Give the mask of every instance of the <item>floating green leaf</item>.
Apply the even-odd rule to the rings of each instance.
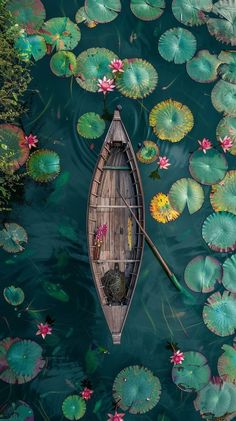
[[[172,378],[174,383],[182,390],[186,392],[197,392],[207,385],[210,379],[211,373],[210,368],[204,355],[198,352],[190,351],[184,353],[184,360],[181,365],[174,365],[172,371]]]
[[[223,63],[218,67],[218,72],[221,78],[226,81],[232,83],[236,83],[236,51],[223,51],[218,55],[219,60]]]
[[[13,402],[10,404],[4,407],[3,414],[1,414],[1,419],[4,421],[34,421],[34,415],[33,411],[27,403],[22,401],[16,401],[18,402]]]
[[[0,246],[2,246],[4,250],[10,253],[16,253],[24,251],[25,245],[28,241],[28,237],[26,232],[24,228],[19,225],[15,223],[5,223],[3,228],[0,232]]]
[[[220,139],[224,139],[225,136],[229,136],[233,142],[233,145],[229,151],[230,154],[235,155],[236,155],[236,117],[227,116],[220,120],[220,121],[217,127],[216,132],[216,136],[218,141],[220,141]]]
[[[209,330],[210,330],[217,335],[222,337],[234,334],[236,329],[236,294],[231,293],[225,290],[221,296],[220,292],[216,292],[208,298],[206,303],[203,309],[203,320]]]
[[[211,205],[215,211],[227,211],[232,213],[236,215],[236,170],[231,170],[233,171],[228,171],[226,175],[223,180],[219,183],[212,186],[210,197]]]
[[[63,77],[69,77],[76,74],[77,70],[77,61],[76,57],[72,52],[66,51],[57,51],[52,57],[50,61],[50,67],[52,71],[56,76]]]
[[[85,0],[85,11],[89,18],[89,19],[99,23],[105,23],[113,21],[118,15],[121,10],[121,4],[120,0]]]
[[[189,178],[183,178],[176,181],[172,186],[169,193],[169,197],[171,206],[180,213],[184,211],[186,205],[191,215],[196,212],[202,207],[204,200],[204,192],[202,188],[196,181]]]
[[[163,14],[165,6],[165,0],[131,0],[130,7],[133,14],[138,18],[145,21],[151,21],[157,19]]]
[[[89,19],[89,18],[85,10],[84,6],[81,6],[76,13],[75,18],[76,23],[79,23],[77,24],[84,22],[89,28],[93,28],[96,27],[97,23],[96,21]]]
[[[147,140],[143,142],[143,145],[136,154],[139,161],[146,164],[149,164],[156,161],[159,155],[159,148],[156,143]]]
[[[44,6],[40,0],[11,0],[7,2],[7,8],[12,14],[16,20],[17,23],[20,27],[25,29],[27,33],[31,34],[41,27],[44,21],[46,14]]]
[[[16,287],[12,285],[11,286],[4,288],[3,293],[5,300],[10,304],[14,306],[17,306],[23,303],[25,297],[24,292],[20,287]]]
[[[104,132],[105,128],[105,121],[97,114],[93,112],[89,112],[84,114],[79,118],[77,125],[77,130],[80,136],[81,136],[88,139],[93,139],[101,137]]]
[[[68,302],[69,300],[69,296],[63,289],[61,285],[61,284],[48,281],[44,281],[42,285],[43,287],[43,288],[48,295],[60,301],[64,302]]]
[[[173,0],[172,5],[172,10],[175,17],[178,21],[186,25],[192,26],[197,25],[203,25],[206,21],[206,17],[204,12],[210,13],[212,6],[212,0]]]
[[[212,54],[207,50],[202,50],[197,53],[197,55],[190,60],[186,65],[187,72],[190,77],[197,82],[202,83],[209,83],[217,79],[217,69],[220,63],[216,55]]]
[[[231,115],[236,116],[236,84],[234,84],[227,82],[223,80],[221,80],[217,82],[212,91],[211,96],[212,103],[214,107],[218,112],[222,112],[226,115]]]
[[[223,274],[222,283],[227,290],[231,292],[236,293],[236,256],[235,254],[232,256],[227,258],[224,263],[223,266]]]
[[[190,157],[189,164],[189,171],[193,178],[202,184],[211,185],[217,183],[222,180],[225,176],[226,172],[228,168],[228,164],[224,155],[215,149],[210,149],[204,154],[203,150],[198,150],[193,153]]]
[[[230,213],[224,212],[218,212],[210,215],[206,218],[203,224],[202,229],[202,234],[203,238],[210,248],[214,250],[219,252],[223,252],[234,251],[236,247],[236,216]]]
[[[58,18],[53,18],[44,23],[43,28],[42,26],[41,32],[44,37],[47,44],[51,45],[57,49],[57,51],[62,50],[73,50],[77,45],[81,38],[80,28],[67,17],[60,17]]]
[[[225,382],[221,383],[222,382],[217,383],[209,382],[198,394],[194,402],[195,409],[200,412],[202,418],[209,420],[216,420],[220,421],[221,416],[225,421],[230,420],[234,418],[236,409],[236,386],[230,383]]]
[[[27,162],[27,170],[30,176],[34,180],[43,183],[51,181],[56,178],[60,171],[60,159],[58,154],[55,151],[45,150],[42,149],[37,151],[30,155],[30,157]]]
[[[219,16],[219,18],[215,18],[215,17],[207,19],[207,23],[208,29],[211,35],[215,36],[217,40],[227,44],[231,44],[232,46],[236,46],[236,0],[218,0],[214,5],[212,11],[214,14]]]
[[[186,62],[190,60],[194,55],[196,51],[197,46],[196,39],[193,34],[189,31],[185,29],[180,27],[175,27],[177,28],[172,28],[168,30],[162,34],[159,40],[158,49],[161,56],[166,60],[170,62],[172,61],[176,64],[181,64]]]
[[[7,124],[1,124],[0,127],[0,170],[5,173],[10,173],[16,171],[21,166],[25,163],[29,155],[29,148],[25,143],[24,136],[24,132],[18,127],[13,125]]]
[[[20,58],[24,61],[28,61],[33,57],[35,61],[37,61],[42,58],[46,54],[47,50],[45,41],[43,37],[39,35],[31,35],[25,36],[27,35],[23,34],[16,40],[15,45],[16,50],[19,52]]]
[[[226,344],[221,347],[224,351],[224,353],[219,357],[217,366],[219,374],[224,381],[236,384],[236,348]]]
[[[216,259],[210,256],[197,256],[191,260],[185,268],[184,277],[186,283],[190,289],[196,292],[200,292],[207,293],[213,291],[217,282],[221,282],[222,274],[222,268],[220,262]]]
[[[70,420],[77,420],[81,419],[84,415],[86,411],[86,404],[84,400],[78,395],[70,395],[63,401],[62,408],[63,413],[65,417],[66,418]]]

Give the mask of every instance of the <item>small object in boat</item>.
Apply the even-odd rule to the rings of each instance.
[[[121,272],[119,268],[119,264],[115,262],[114,268],[106,272],[101,280],[102,284],[104,287],[104,291],[107,298],[109,304],[114,303],[121,303],[124,298],[125,298],[126,292],[126,281],[124,272]]]
[[[133,241],[132,236],[132,230],[133,224],[132,219],[130,216],[128,219],[128,245],[130,252],[132,249],[133,242],[132,239]]]

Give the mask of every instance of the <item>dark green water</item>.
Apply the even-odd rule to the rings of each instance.
[[[103,107],[102,95],[89,93],[81,89],[74,80],[58,78],[49,70],[50,57],[45,57],[34,65],[32,88],[40,91],[32,96],[30,103],[30,111],[23,120],[24,130],[38,135],[40,146],[57,151],[61,157],[62,171],[60,178],[49,185],[44,186],[28,181],[22,201],[15,204],[10,219],[24,226],[30,236],[26,251],[18,255],[9,255],[1,250],[0,256],[1,290],[10,284],[21,286],[27,295],[25,303],[38,313],[23,311],[20,315],[1,298],[1,337],[12,336],[35,339],[36,317],[44,319],[47,313],[56,319],[53,336],[42,343],[48,360],[47,367],[51,374],[50,393],[45,401],[39,395],[48,393],[46,373],[42,373],[30,383],[10,387],[4,383],[0,384],[1,401],[21,399],[29,403],[35,411],[36,420],[61,420],[60,406],[65,396],[75,391],[65,380],[73,382],[73,378],[80,375],[79,366],[93,383],[94,395],[84,419],[88,421],[106,420],[106,414],[112,410],[112,386],[114,378],[121,369],[129,365],[140,364],[150,368],[160,379],[162,386],[162,395],[159,403],[151,412],[136,417],[141,421],[157,421],[159,414],[167,414],[172,421],[201,419],[192,406],[195,395],[181,392],[173,383],[171,376],[170,352],[165,347],[166,341],[175,341],[183,351],[193,350],[202,352],[208,359],[213,375],[217,375],[216,363],[224,343],[232,343],[232,337],[220,338],[209,331],[203,323],[202,309],[208,294],[196,294],[196,304],[188,305],[174,288],[146,245],[137,287],[120,346],[113,346],[109,332],[99,304],[92,279],[87,255],[86,224],[87,197],[92,174],[103,139],[95,140],[93,150],[89,148],[90,142],[78,137],[76,129],[77,118],[87,111],[102,113]],[[159,143],[161,154],[169,157],[172,166],[167,172],[161,171],[161,180],[152,180],[148,176],[157,164],[140,165],[146,205],[146,227],[160,251],[183,284],[183,270],[191,259],[200,254],[209,254],[223,260],[225,255],[211,252],[201,238],[201,224],[212,211],[209,199],[210,187],[203,186],[206,199],[200,211],[191,216],[186,210],[175,222],[163,225],[153,220],[149,212],[149,203],[153,195],[159,192],[167,193],[173,182],[180,178],[189,176],[188,165],[189,153],[197,148],[197,140],[206,137],[214,140],[216,126],[221,117],[214,109],[211,103],[210,94],[214,84],[199,84],[189,78],[184,65],[174,65],[163,60],[157,51],[158,38],[165,30],[174,26],[181,26],[172,15],[169,0],[164,15],[154,22],[144,22],[134,17],[130,12],[128,2],[123,1],[122,11],[114,22],[89,29],[81,24],[82,40],[74,51],[76,55],[87,48],[104,47],[112,50],[121,58],[139,57],[150,61],[158,71],[159,79],[157,88],[147,99],[140,101],[125,98],[116,92],[109,94],[108,107],[112,113],[117,103],[123,106],[122,117],[136,151],[138,143],[148,139],[157,141],[148,124],[148,114],[152,107],[164,99],[172,98],[188,106],[194,115],[195,123],[194,128],[184,140],[176,144],[165,142]],[[69,0],[60,1],[48,0],[44,2],[48,18],[66,15],[74,21],[74,15],[83,2]],[[217,53],[225,48],[208,34],[207,27],[190,28],[197,39],[197,50],[207,49],[212,53]],[[47,295],[42,286],[45,280],[60,283],[69,296],[69,302],[64,303]],[[96,353],[95,371],[90,374],[86,362],[86,354],[93,341],[107,349],[109,354]],[[101,407],[97,414],[92,413],[95,403],[101,399]],[[135,416],[126,413],[125,421],[134,420]],[[228,165],[233,166],[233,157],[227,154]],[[130,42],[131,32],[137,34],[137,40]],[[162,89],[175,80],[170,88]]]

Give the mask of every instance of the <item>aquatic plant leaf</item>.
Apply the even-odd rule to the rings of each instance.
[[[236,83],[236,50],[235,52],[227,51],[221,51],[221,52],[218,57],[222,64],[220,65],[218,69],[218,73],[223,80],[230,83]]]
[[[236,294],[231,293],[225,290],[221,296],[221,292],[216,292],[209,297],[203,309],[203,320],[208,329],[217,335],[222,337],[227,336],[234,334],[236,327]]]
[[[201,256],[201,255],[192,259],[185,268],[184,277],[186,283],[190,289],[196,292],[208,293],[214,290],[217,282],[221,283],[222,275],[222,268],[220,262],[216,259],[210,256]]]
[[[152,171],[149,176],[151,179],[155,180],[160,179],[160,176],[157,168],[156,170]]]
[[[26,32],[30,34],[33,33],[42,26],[43,23],[46,16],[46,12],[43,3],[39,0],[11,0],[7,2],[7,9],[11,12],[15,19],[17,24],[22,28],[26,30]]]
[[[147,164],[149,164],[156,161],[159,155],[159,149],[158,145],[154,142],[147,140],[146,139],[143,143],[142,147],[140,148],[136,154],[137,157],[140,162]]]
[[[96,21],[89,19],[89,18],[85,10],[85,7],[83,6],[81,7],[80,7],[76,13],[75,18],[76,23],[85,23],[87,27],[92,28],[96,27],[97,23]]]
[[[88,139],[93,139],[98,138],[102,136],[105,130],[106,124],[105,126],[105,121],[97,114],[93,112],[89,112],[84,114],[78,119],[77,126],[77,130],[80,136],[81,136]]]
[[[202,235],[204,240],[208,245],[212,249],[219,252],[223,252],[234,251],[236,247],[236,216],[230,213],[224,212],[216,212],[218,213],[213,213],[206,218],[203,224],[202,229]]]
[[[205,12],[209,13],[212,9],[213,3],[212,5],[212,0],[173,0],[172,5],[172,11],[176,19],[180,22],[184,24],[189,26],[200,25],[204,24],[206,21],[206,17]]]
[[[108,67],[111,61],[118,58],[115,53],[107,49],[103,48],[90,48],[80,53],[77,59],[77,75],[76,80],[80,86],[90,92],[98,92],[98,79],[102,79],[105,75],[108,78],[112,79],[113,75],[112,70]]]
[[[210,185],[217,183],[224,178],[228,168],[228,164],[224,155],[215,149],[209,149],[206,154],[201,150],[197,150],[190,156],[189,163],[189,169],[190,173],[194,179],[201,183],[201,184]]]
[[[81,419],[84,415],[86,411],[86,404],[84,400],[78,395],[69,395],[63,402],[62,407],[62,411],[66,419],[73,420],[77,420]]]
[[[231,148],[228,152],[233,155],[235,156],[236,154],[236,117],[231,116],[227,116],[220,120],[220,121],[217,127],[216,132],[216,136],[218,141],[220,141],[220,137],[223,140],[225,136],[229,136],[233,142],[233,144]]]
[[[217,69],[220,64],[220,62],[216,55],[212,54],[207,50],[202,50],[197,53],[198,54],[186,63],[186,68],[187,72],[191,79],[195,80],[196,82],[203,83],[210,83],[217,79]]]
[[[194,55],[196,51],[197,45],[196,39],[193,34],[189,31],[185,29],[180,27],[175,27],[177,28],[172,28],[168,30],[162,34],[159,40],[158,46],[158,50],[161,56],[166,60],[170,62],[172,61],[176,64],[181,64],[186,62],[190,60]]]
[[[131,10],[134,15],[138,18],[145,21],[151,21],[157,19],[163,14],[165,6],[165,0],[131,0],[130,5]]]
[[[184,360],[181,365],[174,365],[172,369],[172,378],[174,383],[182,390],[186,392],[197,392],[207,385],[210,379],[211,373],[210,367],[207,363],[207,360],[205,356],[199,352],[191,351],[184,353]]]
[[[63,77],[69,77],[76,74],[77,70],[77,61],[76,57],[72,52],[66,51],[57,51],[51,58],[50,63],[50,67],[52,71],[56,76]]]
[[[180,213],[182,213],[186,205],[191,215],[196,212],[202,207],[204,200],[204,192],[202,188],[196,181],[189,178],[183,178],[176,181],[172,186],[169,193],[169,198],[171,206]]]
[[[186,135],[186,134],[192,130],[194,123],[193,115],[188,107],[184,105],[179,102],[178,102],[171,99],[160,102],[151,110],[149,117],[149,123],[153,130],[156,135],[162,140],[167,140],[171,142],[177,142],[183,139]]]
[[[42,285],[45,292],[50,296],[60,301],[64,302],[68,302],[69,300],[69,296],[63,289],[61,285],[61,284],[48,281],[44,281]]]
[[[212,103],[214,107],[218,112],[222,112],[226,115],[229,115],[236,116],[236,84],[229,83],[223,80],[219,80],[215,85],[212,91],[211,96]]]
[[[120,372],[115,379],[113,386],[113,396],[118,406],[123,410],[128,410],[132,414],[141,414],[149,411],[156,406],[160,398],[161,392],[161,384],[158,377],[154,376],[152,372],[146,368],[139,366],[129,366]]]
[[[227,172],[223,180],[217,184],[213,184],[210,196],[210,201],[212,206],[215,211],[225,211],[230,212],[236,215],[236,199],[235,201],[236,195],[236,170],[232,170]]]
[[[156,69],[148,62],[142,59],[136,59],[127,59],[123,60],[123,68],[124,72],[119,74],[116,80],[116,88],[125,96],[136,99],[145,97],[152,93],[156,87],[158,79],[158,75]]]
[[[219,374],[224,381],[236,384],[236,348],[233,347],[229,345],[226,344],[221,347],[224,351],[224,353],[219,357],[217,367]]]
[[[99,23],[107,23],[113,21],[118,15],[121,10],[121,4],[120,0],[85,0],[85,11],[89,18],[89,19]]]
[[[45,22],[40,32],[43,36],[47,44],[52,45],[53,49],[55,47],[57,51],[62,50],[72,50],[76,47],[79,42],[81,38],[81,33],[79,27],[68,18],[66,17],[60,17],[58,18],[53,18]]]
[[[29,155],[29,148],[25,145],[24,140],[24,132],[18,127],[13,125],[7,124],[1,124],[0,127],[0,170],[5,173],[11,173],[15,171],[21,167],[26,161]]]
[[[33,411],[29,405],[25,402],[21,401],[16,401],[18,402],[13,402],[8,405],[5,407],[2,416],[5,418],[0,418],[4,421],[34,421],[34,415]]]
[[[207,23],[208,30],[217,40],[227,44],[231,44],[232,46],[236,46],[236,0],[218,0],[214,5],[212,11],[215,14],[219,16],[219,18],[208,18]]]
[[[233,414],[236,410],[236,386],[230,383],[225,382],[218,384],[212,383],[214,382],[209,382],[198,394],[194,402],[195,409],[200,412],[201,416],[209,420],[217,420],[217,417],[225,417],[229,414]],[[233,419],[227,417],[228,420]]]
[[[89,374],[89,375],[94,373],[97,369],[99,365],[98,353],[96,351],[89,348],[86,353],[85,355],[86,373]]]
[[[235,293],[236,293],[236,256],[235,254],[227,258],[223,264],[223,274],[222,283],[225,288],[229,291]]]
[[[162,193],[158,193],[151,199],[150,206],[150,212],[152,217],[159,222],[164,223],[166,223],[174,220],[178,218],[180,214],[180,213],[173,208],[170,203],[168,196]]]
[[[24,61],[28,61],[33,57],[35,61],[37,61],[42,58],[46,54],[47,50],[46,44],[44,39],[42,36],[38,35],[29,35],[27,36],[24,34],[17,39],[15,43],[15,47],[16,49],[19,53],[20,58]]]
[[[31,154],[27,162],[27,170],[30,176],[33,180],[38,182],[45,183],[51,181],[56,178],[60,171],[60,160],[59,155],[55,152],[50,150],[46,150],[41,149]]]
[[[0,232],[0,246],[2,246],[4,250],[10,253],[16,253],[24,251],[25,245],[28,241],[28,237],[26,232],[24,228],[21,226],[15,223],[5,223],[3,228]]]
[[[10,304],[14,306],[17,306],[23,303],[25,297],[24,292],[20,287],[16,287],[12,285],[3,289],[3,295],[6,301]]]

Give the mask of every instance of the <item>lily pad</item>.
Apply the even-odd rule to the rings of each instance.
[[[125,96],[136,99],[139,98],[143,98],[153,92],[156,87],[158,79],[158,75],[154,67],[148,62],[144,60],[140,59],[127,59],[123,61],[123,72],[119,74],[116,80],[116,86],[119,91]]]
[[[76,74],[77,72],[77,61],[76,57],[72,52],[66,51],[57,51],[52,57],[50,61],[50,67],[52,71],[56,76],[63,77],[69,77]]]
[[[21,401],[16,401],[18,402],[13,402],[5,407],[2,416],[5,418],[0,418],[4,421],[34,421],[34,415],[33,411],[29,405],[25,402]]]
[[[205,24],[206,20],[205,12],[208,13],[212,10],[213,5],[211,0],[173,0],[172,5],[172,11],[176,19],[180,22],[184,24],[189,26],[200,25]]]
[[[236,247],[236,216],[230,213],[224,212],[218,212],[210,215],[206,218],[203,224],[202,229],[202,234],[203,238],[210,248],[216,251],[221,252],[225,252],[234,251]]]
[[[61,285],[61,284],[48,281],[44,281],[42,285],[45,292],[50,296],[60,301],[64,302],[68,302],[69,300],[69,296],[63,289]]]
[[[186,392],[197,392],[207,385],[210,379],[211,373],[210,368],[204,355],[198,352],[190,351],[184,353],[184,360],[181,365],[177,365],[172,367],[172,378],[174,383],[182,390]]]
[[[62,407],[62,411],[66,419],[73,420],[77,420],[81,419],[84,415],[86,411],[86,404],[84,400],[78,395],[69,395],[63,402]]]
[[[120,0],[85,0],[85,11],[89,18],[91,20],[95,21],[99,23],[105,23],[113,21],[118,15],[121,10],[121,4]]]
[[[228,171],[226,175],[223,180],[219,183],[212,186],[210,197],[211,205],[215,211],[225,211],[230,212],[236,215],[236,170],[231,170],[233,171]]]
[[[77,130],[80,136],[81,136],[88,139],[93,139],[101,137],[103,135],[105,128],[105,122],[100,116],[100,115],[93,112],[89,112],[84,114],[78,119],[77,128]]]
[[[216,292],[208,298],[206,303],[203,309],[203,320],[208,329],[217,335],[222,337],[231,335],[235,333],[236,327],[236,294],[231,293],[225,290],[222,296],[220,292]]]
[[[17,306],[23,303],[25,297],[24,292],[20,287],[16,287],[12,285],[11,286],[4,288],[3,293],[5,300],[10,304],[14,306]]]
[[[223,51],[218,55],[219,60],[223,63],[219,66],[218,71],[218,72],[221,78],[227,82],[234,83],[235,85],[236,81],[236,50],[235,52],[231,51]]]
[[[139,150],[136,155],[139,161],[146,164],[149,164],[156,161],[159,155],[159,148],[156,143],[155,143],[151,141],[147,140],[143,142],[143,145]]]
[[[24,136],[24,132],[18,127],[13,125],[7,124],[0,124],[0,167],[2,172],[7,173],[11,173],[15,171],[21,167],[26,161],[29,155],[29,148],[25,145]]]
[[[236,384],[236,348],[226,344],[221,347],[224,351],[224,353],[219,357],[217,366],[219,374],[224,381]]]
[[[46,12],[43,3],[39,0],[11,0],[7,2],[7,9],[11,12],[15,19],[17,24],[22,28],[26,30],[26,32],[30,34],[33,33],[41,27],[43,23],[46,16]]]
[[[232,256],[227,258],[224,263],[223,266],[223,274],[222,283],[227,290],[231,292],[236,293],[236,256],[235,254]]]
[[[217,69],[220,63],[220,62],[216,55],[212,54],[207,50],[200,50],[194,58],[188,62],[187,61],[186,68],[187,72],[191,79],[195,80],[196,82],[203,83],[210,83],[217,79]]]
[[[108,67],[111,61],[118,58],[115,53],[107,49],[103,48],[91,48],[80,53],[77,59],[77,75],[76,80],[80,86],[88,91],[93,92],[98,92],[98,79],[102,79],[105,75],[108,78],[112,79],[113,75],[112,70]]]
[[[195,409],[200,412],[202,418],[206,418],[208,420],[218,420],[220,421],[220,417],[227,421],[233,419],[235,415],[236,407],[236,388],[233,384],[226,382],[221,383],[217,383],[209,382],[198,394],[194,402]],[[230,417],[233,416],[233,418]]]
[[[59,156],[56,152],[48,150],[41,149],[31,154],[27,162],[27,170],[29,174],[32,179],[39,182],[44,183],[51,181],[56,178],[60,171],[60,160]]]
[[[213,7],[212,12],[219,17],[213,17],[208,19],[207,22],[208,31],[219,41],[234,46],[236,45],[236,0],[220,0],[215,3]]]
[[[236,116],[236,84],[234,84],[227,82],[223,80],[221,80],[217,82],[212,91],[211,96],[212,103],[214,107],[218,112],[222,112],[226,115],[229,115]]]
[[[233,142],[232,146],[228,152],[233,155],[236,156],[236,117],[227,116],[220,120],[216,130],[216,136],[219,142],[221,137],[223,140],[225,136],[229,136]]]
[[[158,19],[163,13],[164,12],[165,4],[165,0],[131,0],[130,7],[133,14],[138,18],[145,21],[150,21]]]
[[[31,35],[25,36],[27,35],[23,34],[16,40],[15,44],[15,48],[18,52],[20,57],[23,61],[29,61],[32,56],[34,60],[37,61],[43,57],[44,57],[47,51],[46,43],[43,37],[39,35]]]
[[[0,246],[6,251],[10,253],[16,253],[24,251],[25,245],[28,241],[28,237],[26,232],[24,228],[19,225],[15,223],[5,223],[3,228],[0,232]]]
[[[185,269],[184,276],[185,281],[189,288],[194,291],[197,292],[207,293],[213,291],[217,282],[221,283],[222,273],[222,268],[220,262],[216,259],[210,256],[201,256],[201,255],[192,259],[188,264]]]
[[[196,212],[202,207],[204,200],[204,192],[202,188],[196,181],[189,178],[183,178],[176,181],[172,186],[169,193],[169,197],[171,206],[180,213],[182,213],[186,205],[191,215]]]
[[[75,18],[76,23],[85,23],[87,27],[92,28],[96,27],[97,23],[96,21],[89,19],[89,18],[85,10],[84,6],[81,6],[76,13]]]
[[[194,179],[201,183],[201,184],[210,185],[217,183],[222,180],[225,176],[228,168],[228,164],[224,155],[215,149],[209,149],[205,155],[202,150],[198,150],[193,153],[190,157],[189,164],[189,169],[190,173]]]
[[[150,212],[152,217],[156,220],[161,223],[166,223],[174,220],[178,218],[180,214],[180,213],[173,208],[170,203],[168,196],[162,193],[158,193],[151,199],[150,206]]]
[[[57,51],[62,50],[72,50],[76,47],[79,42],[81,38],[81,33],[79,27],[68,18],[66,17],[61,17],[57,18],[53,18],[45,22],[40,32],[41,32],[44,37],[47,44],[52,45],[53,49],[55,47]]]
[[[191,60],[195,53],[197,48],[197,44],[196,39],[193,34],[189,31],[185,29],[180,27],[175,27],[177,28],[172,28],[168,30],[162,34],[159,40],[158,49],[161,56],[166,60],[170,62],[172,61],[176,64],[181,64]]]

